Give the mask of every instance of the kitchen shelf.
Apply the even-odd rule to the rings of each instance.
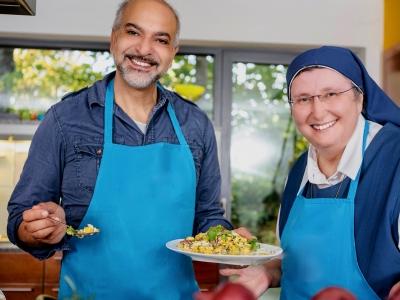
[[[27,139],[31,139],[35,132],[39,124],[39,122],[33,122],[31,123],[0,123],[0,139],[7,139],[11,138],[16,140]]]

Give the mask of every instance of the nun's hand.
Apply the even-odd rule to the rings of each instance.
[[[224,276],[233,276],[235,275],[239,277],[233,279],[234,283],[239,283],[243,285],[248,289],[255,295],[258,297],[263,293],[270,287],[271,283],[271,277],[268,273],[264,266],[251,266],[239,269],[235,268],[220,269],[220,274]]]

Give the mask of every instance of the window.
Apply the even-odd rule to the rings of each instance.
[[[236,226],[245,226],[258,235],[263,242],[275,243],[275,225],[279,207],[280,194],[282,190],[293,150],[293,142],[289,134],[293,130],[286,93],[285,80],[286,67],[282,65],[268,65],[249,63],[237,62],[232,65],[233,81],[231,147],[231,164],[232,206],[231,217]]]
[[[293,59],[293,54],[283,52],[279,53],[254,51],[231,51],[224,54],[223,73],[222,121],[222,162],[221,166],[223,176],[222,195],[223,199],[230,199],[227,203],[228,213],[235,227],[246,226],[260,241],[268,243],[277,243],[275,232],[276,219],[285,182],[291,164],[306,147],[303,140],[295,131],[290,114],[290,108],[287,100],[285,79],[287,64]]]

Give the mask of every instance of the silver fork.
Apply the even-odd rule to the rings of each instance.
[[[62,221],[57,219],[57,218],[51,216],[47,216],[47,218],[55,222],[69,226],[64,222]]]

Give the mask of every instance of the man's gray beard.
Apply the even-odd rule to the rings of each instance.
[[[118,70],[125,81],[130,87],[137,89],[145,89],[149,87],[154,84],[161,78],[162,74],[157,73],[144,76],[136,76],[136,74],[128,68],[124,67],[121,63],[117,65],[117,70]]]

